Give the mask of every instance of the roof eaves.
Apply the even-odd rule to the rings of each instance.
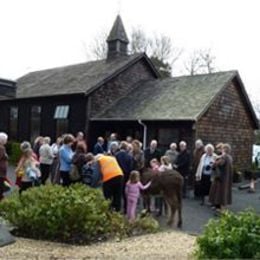
[[[150,119],[142,118],[90,118],[90,121],[136,121],[140,120],[145,121],[190,121],[194,122],[196,120],[193,118],[183,118],[171,119],[167,118],[155,119],[157,118],[153,119],[149,118]]]

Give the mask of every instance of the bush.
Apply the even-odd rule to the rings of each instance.
[[[129,224],[129,233],[132,235],[137,235],[151,233],[155,233],[159,231],[160,227],[158,221],[149,215],[145,216],[139,216],[136,220],[135,222]]]
[[[9,157],[9,162],[14,165],[16,165],[18,162],[22,154],[20,147],[20,143],[14,142],[8,142],[6,146],[7,153]]]
[[[54,185],[41,186],[36,188],[32,188],[24,192],[21,196],[14,194],[4,200],[0,203],[0,214],[4,219],[8,220],[15,229],[15,234],[26,237],[39,239],[43,239],[66,242],[84,243],[104,239],[115,236],[123,236],[127,227],[124,218],[117,213],[110,212],[109,207],[109,202],[105,200],[100,190],[90,188],[81,184],[76,184],[64,189],[62,186]]]
[[[253,258],[257,259],[260,254],[260,216],[256,214],[253,210],[249,210],[236,214],[227,212],[222,215],[220,219],[216,220],[210,220],[203,233],[200,237],[197,238],[197,248],[195,254],[198,259],[207,259],[211,258],[220,259],[235,258],[239,259],[244,258]]]

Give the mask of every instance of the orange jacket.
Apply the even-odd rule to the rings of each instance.
[[[98,160],[103,178],[103,182],[106,182],[115,177],[124,175],[123,174],[123,173],[116,159],[117,158],[111,157],[113,156],[102,155]]]

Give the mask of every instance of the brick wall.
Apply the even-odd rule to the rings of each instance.
[[[109,106],[114,103],[120,98],[125,95],[131,90],[136,87],[136,83],[143,80],[153,79],[155,77],[151,70],[144,60],[140,60],[135,64],[125,71],[120,74],[115,78],[111,80],[93,93],[91,95],[91,116],[95,117],[96,114],[102,111]]]
[[[254,142],[254,126],[248,110],[247,109],[241,93],[238,89],[237,83],[233,82],[222,93],[214,102],[205,114],[198,122],[196,128],[196,138],[201,138],[206,143],[211,143],[215,144],[221,142],[229,143],[232,147],[232,153],[235,166],[236,166],[242,169],[250,167],[252,155],[252,145]]]

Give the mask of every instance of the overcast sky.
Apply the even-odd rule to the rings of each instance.
[[[20,0],[0,0],[0,30],[1,34],[0,45],[0,78],[15,79],[31,71],[78,63],[86,61],[86,55],[83,42],[87,46],[99,31],[110,29],[119,10],[127,31],[134,27],[140,26],[148,33],[162,33],[171,37],[176,47],[183,48],[186,53],[199,48],[211,48],[216,58],[216,65],[219,70],[228,70],[235,69],[239,71],[246,88],[252,99],[260,101],[260,35],[260,1],[255,0],[148,0]]]

